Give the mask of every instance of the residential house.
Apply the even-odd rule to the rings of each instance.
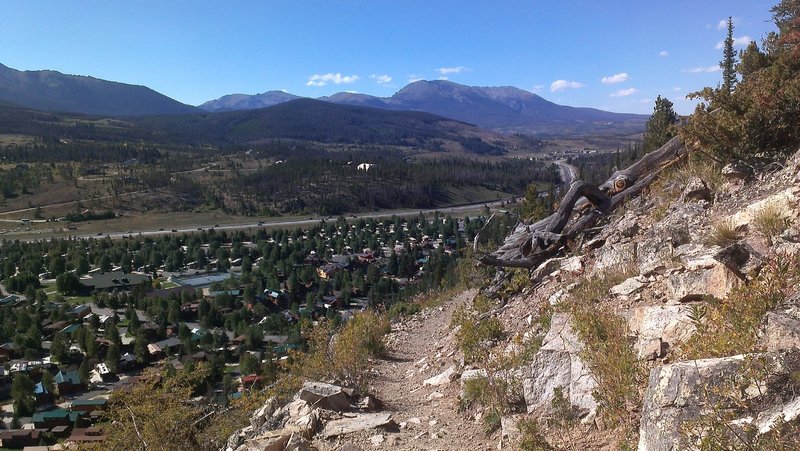
[[[326,280],[333,278],[338,268],[335,264],[331,263],[326,264],[321,266],[317,268],[317,274],[321,279]]]
[[[124,353],[121,357],[118,363],[118,369],[123,370],[128,370],[136,367],[137,363],[136,355],[129,353]]]
[[[264,378],[255,374],[247,375],[241,377],[240,384],[240,391],[248,390],[256,388],[260,388],[264,383]]]
[[[32,422],[36,428],[49,429],[58,426],[66,426],[68,427],[73,425],[82,418],[86,416],[87,412],[70,412],[62,408],[59,408],[49,411],[33,413]]]
[[[119,271],[104,272],[92,273],[81,278],[79,282],[83,293],[91,293],[97,291],[117,291],[128,290],[134,287],[149,283],[151,276],[147,274],[131,273],[127,273]]]
[[[76,411],[91,412],[101,410],[105,410],[107,406],[108,402],[106,399],[92,399],[88,400],[74,400],[71,404],[70,410],[74,412]]]
[[[87,428],[77,428],[73,429],[72,433],[64,442],[68,449],[71,444],[91,443],[102,442],[106,439],[106,435],[103,432],[102,428],[96,427],[91,427]]]
[[[15,295],[12,295],[14,294],[3,297],[0,298],[0,307],[11,306],[15,306],[21,302],[19,296]]]
[[[170,354],[175,352],[179,349],[182,344],[180,339],[176,337],[172,337],[155,343],[158,348],[166,353]]]
[[[35,401],[37,405],[43,405],[47,404],[52,403],[53,399],[53,394],[40,382],[34,385],[34,391]]]
[[[13,358],[19,354],[19,346],[15,343],[11,342],[7,342],[0,345],[0,360],[7,361]]]
[[[158,345],[154,343],[149,343],[147,346],[148,351],[151,360],[160,360],[166,357],[166,355],[162,349]]]
[[[34,446],[39,445],[43,434],[48,431],[45,429],[11,429],[9,430],[0,430],[0,448],[7,449],[21,449],[28,446]]]
[[[82,319],[87,316],[91,313],[91,307],[87,305],[78,305],[72,309],[67,312],[68,315],[76,319]]]
[[[59,392],[62,396],[66,394],[81,391],[86,387],[81,381],[77,371],[74,370],[68,371],[61,370],[56,374],[55,379]]]

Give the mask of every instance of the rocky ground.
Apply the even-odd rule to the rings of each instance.
[[[482,407],[462,408],[462,380],[495,371],[489,361],[465,366],[450,321],[458,306],[471,306],[477,291],[471,290],[392,326],[386,358],[375,362],[370,399],[348,397],[337,406],[322,407],[342,389],[307,386],[289,406],[265,406],[247,430],[230,440],[230,450],[271,449],[518,449],[520,436],[516,421],[523,418],[541,421],[542,437],[555,446],[570,449],[620,449],[623,443],[647,450],[695,449],[699,443],[686,438],[687,424],[699,427],[698,437],[709,434],[713,425],[697,424],[711,418],[736,447],[757,450],[743,439],[747,428],[756,438],[800,417],[800,397],[794,394],[800,367],[800,296],[796,287],[789,287],[751,333],[758,336],[758,346],[690,361],[681,350],[708,320],[697,314],[725,302],[732,292],[755,282],[767,263],[785,261],[800,253],[800,152],[785,163],[755,175],[730,167],[724,175],[681,169],[613,216],[601,231],[574,246],[570,254],[549,261],[524,276],[524,286],[510,295],[496,295],[493,314],[503,325],[505,339],[492,344],[494,355],[506,355],[535,342],[536,353],[502,374],[521,388],[522,408],[512,406],[502,420],[501,429],[485,434]],[[607,381],[595,372],[597,345],[578,328],[569,303],[585,302],[624,321],[625,335],[619,340],[628,346],[642,377],[624,408],[629,420],[626,432],[612,428],[597,393]],[[552,420],[562,397],[577,420],[563,430]],[[586,287],[602,279],[613,281],[598,294],[584,300]],[[725,397],[711,389],[738,380],[737,394]],[[770,236],[759,222],[768,210],[778,231]],[[761,361],[769,376],[748,376],[753,359]],[[271,440],[283,440],[276,448],[264,447],[264,433]],[[729,229],[730,240],[718,237],[720,229]],[[506,277],[501,285],[520,275],[518,271]],[[502,288],[485,292],[502,294]]]
[[[408,320],[395,324],[388,338],[389,350],[388,358],[378,362],[372,391],[386,404],[387,411],[392,412],[401,427],[398,432],[386,435],[381,447],[414,450],[449,449],[467,449],[480,450],[495,449],[498,438],[485,435],[480,416],[476,419],[459,410],[460,376],[462,371],[460,367],[461,357],[456,348],[450,324],[452,315],[457,307],[467,305],[476,294],[476,290],[468,290],[441,306],[428,309]],[[369,449],[369,441],[357,440],[359,445]]]

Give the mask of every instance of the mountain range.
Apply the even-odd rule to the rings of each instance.
[[[512,86],[496,87],[484,87],[468,86],[444,80],[427,81],[423,80],[409,84],[390,97],[379,97],[356,93],[342,92],[318,99],[331,103],[393,110],[422,111],[496,130],[507,131],[541,131],[558,127],[588,131],[611,127],[635,130],[643,128],[648,116],[635,114],[614,113],[591,108],[581,108],[559,105],[530,92]],[[199,107],[210,112],[262,108],[298,98],[282,91],[270,91],[252,96],[237,94],[206,102]]]
[[[43,111],[121,116],[186,113],[199,111],[195,107],[186,105],[146,87],[103,80],[87,76],[66,75],[59,72],[46,70],[34,71],[19,71],[0,64],[0,102]]]
[[[390,97],[379,97],[356,93],[343,92],[317,99],[332,104],[375,108],[384,110],[424,112],[498,131],[532,133],[547,135],[564,135],[582,133],[607,133],[624,134],[641,132],[647,119],[646,115],[614,113],[591,108],[581,108],[559,105],[528,91],[513,87],[486,87],[468,86],[444,80],[424,81],[410,83]],[[147,87],[103,80],[87,76],[69,75],[54,71],[19,71],[0,64],[0,105],[15,106],[43,111],[115,116],[139,116],[231,112],[267,108],[304,98],[281,91],[270,91],[255,95],[231,94],[204,103],[197,107],[181,103]]]

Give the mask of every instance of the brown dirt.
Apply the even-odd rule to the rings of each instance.
[[[393,325],[392,330],[388,337],[389,352],[386,358],[376,362],[371,392],[385,403],[385,411],[392,412],[394,421],[402,426],[396,431],[372,431],[342,437],[335,442],[314,443],[322,449],[337,449],[347,443],[355,445],[365,450],[375,449],[428,450],[484,450],[497,449],[499,433],[488,436],[484,433],[483,422],[459,410],[460,382],[455,380],[446,385],[436,387],[423,385],[424,380],[443,372],[451,366],[458,366],[459,354],[456,350],[450,325],[452,315],[457,307],[471,302],[477,290],[468,290],[457,295],[450,301],[439,307],[430,308],[411,318]],[[372,443],[369,438],[379,434],[383,435],[383,442],[379,444]],[[442,398],[432,398],[433,393],[440,393]]]

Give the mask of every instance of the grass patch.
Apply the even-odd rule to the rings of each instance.
[[[324,321],[316,325],[303,324],[303,334],[309,347],[307,352],[289,350],[289,359],[284,365],[285,370],[276,382],[274,393],[279,396],[286,397],[293,395],[300,387],[305,380],[313,380],[330,382],[365,390],[369,373],[370,359],[385,353],[385,335],[391,330],[387,315],[368,311],[357,314],[338,330],[333,328],[330,322]]]
[[[702,154],[691,153],[689,159],[685,162],[677,167],[674,173],[674,178],[678,186],[685,186],[692,178],[699,178],[704,181],[709,190],[713,192],[718,190],[726,181],[721,171],[722,167],[719,163],[709,158],[705,158]]]
[[[629,407],[638,405],[640,401],[640,390],[646,380],[645,368],[638,360],[635,352],[628,339],[629,334],[625,319],[604,307],[601,303],[587,302],[575,302],[571,307],[572,324],[585,346],[582,356],[586,361],[597,381],[598,385],[594,395],[599,405],[599,411],[606,415],[616,426],[633,427],[636,419],[629,414]]]
[[[761,235],[772,245],[774,239],[781,235],[790,225],[790,220],[783,215],[779,207],[773,203],[770,203],[761,208],[754,216],[752,223],[756,232]]]
[[[709,299],[708,306],[701,321],[697,322],[697,332],[681,349],[682,357],[689,359],[720,357],[752,352],[756,346],[758,330],[765,314],[776,307],[788,296],[795,292],[800,279],[800,259],[796,256],[781,255],[768,260],[758,277],[749,284],[735,288],[724,301]]]
[[[721,220],[714,224],[709,234],[706,238],[705,243],[711,245],[717,245],[722,247],[726,247],[741,239],[741,236],[731,219],[725,219]]]
[[[160,288],[163,289],[167,289],[174,288],[180,286],[176,283],[171,281],[165,280],[161,280],[160,283]]]
[[[499,320],[495,316],[481,317],[492,309],[492,303],[484,296],[477,296],[473,302],[473,308],[469,310],[461,308],[454,313],[451,327],[459,327],[456,336],[457,345],[464,355],[465,363],[477,365],[485,371],[486,375],[465,381],[463,395],[460,406],[463,410],[477,404],[485,409],[483,418],[485,431],[488,435],[500,427],[500,419],[508,413],[519,411],[524,405],[521,383],[513,371],[530,362],[541,346],[541,339],[531,339],[524,342],[519,334],[512,338],[514,346],[511,352],[497,348],[496,343],[506,335]]]
[[[490,311],[492,305],[488,298],[478,294],[473,302],[473,308],[469,310],[463,307],[459,307],[452,316],[451,327],[458,328],[456,335],[456,340],[467,364],[474,363],[483,363],[489,358],[492,346],[505,335],[501,322],[494,316],[480,319],[481,315]]]
[[[654,205],[650,212],[651,218],[657,222],[663,219],[668,214],[670,205],[678,199],[689,181],[695,178],[701,179],[712,193],[717,192],[725,181],[721,173],[721,166],[714,161],[699,154],[692,153],[687,161],[666,169],[662,175],[649,187],[649,196]]]
[[[72,296],[65,298],[70,304],[75,305],[80,305],[93,302],[94,298],[90,295],[88,296]]]
[[[571,317],[572,326],[585,346],[582,356],[591,370],[598,384],[594,394],[599,406],[598,412],[605,417],[612,427],[620,427],[629,436],[636,430],[637,420],[630,412],[630,407],[640,405],[640,393],[646,381],[646,368],[638,359],[629,339],[629,332],[625,319],[615,313],[603,302],[607,297],[610,288],[630,277],[633,273],[632,268],[622,268],[587,279],[572,292],[570,301],[566,307]]]
[[[526,419],[517,421],[517,426],[521,435],[521,439],[519,444],[519,448],[524,451],[552,451],[556,449],[548,443],[538,423],[535,419]]]

